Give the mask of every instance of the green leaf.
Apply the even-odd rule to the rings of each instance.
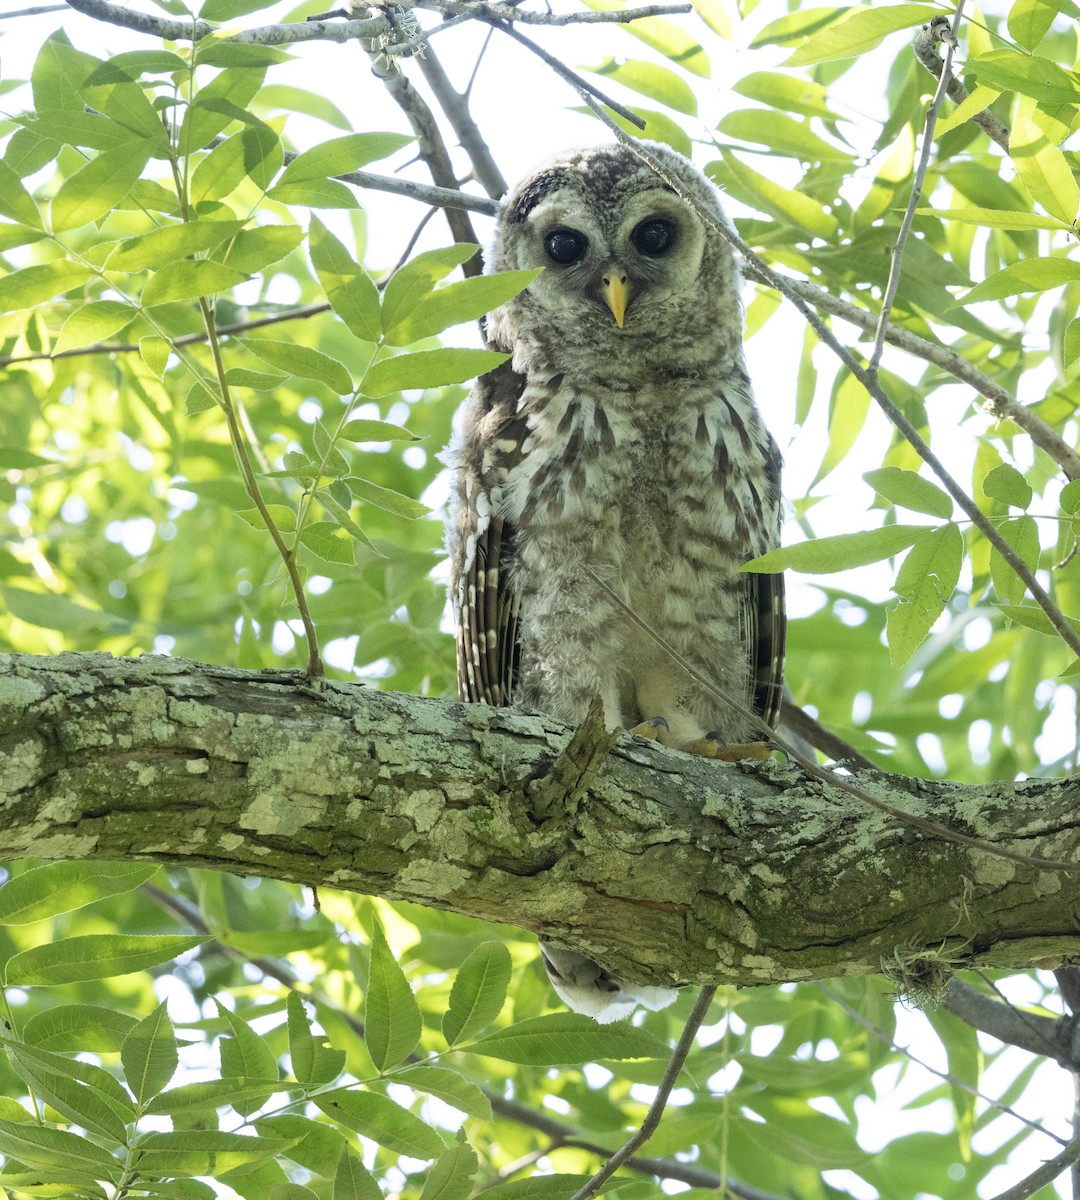
[[[823,239],[835,238],[838,228],[837,219],[816,200],[796,190],[786,188],[748,167],[733,155],[724,152],[723,162],[715,162],[706,166],[705,172],[722,190],[730,191],[740,200],[787,223]]]
[[[240,115],[247,121],[246,109],[261,87],[266,71],[260,68],[235,67],[223,70],[207,84],[200,88],[186,112],[181,128],[178,141],[182,153],[189,153],[205,146]]]
[[[750,561],[740,569],[746,571],[775,573],[789,568],[812,574],[824,574],[866,565],[892,557],[910,546],[926,531],[927,527],[920,525],[890,525],[877,529],[817,539],[774,550]]]
[[[106,631],[115,632],[124,628],[124,623],[106,613],[91,609],[76,603],[65,596],[8,586],[1,589],[8,610],[19,619],[36,626],[74,634]]]
[[[917,472],[896,467],[883,467],[864,473],[863,479],[884,498],[894,504],[919,512],[945,519],[951,516],[953,509],[953,502],[950,496],[934,483],[919,476]]]
[[[105,897],[132,891],[153,876],[159,868],[152,864],[66,861],[52,863],[32,869],[12,878],[0,888],[0,925],[15,925],[24,924],[78,909]]]
[[[63,939],[15,954],[7,961],[5,983],[16,986],[47,986],[107,978],[139,971],[165,963],[205,942],[208,938],[173,935],[123,935],[97,934]]]
[[[272,1094],[287,1089],[274,1075],[271,1079],[255,1079],[231,1077],[182,1085],[156,1095],[144,1109],[147,1114],[172,1114],[195,1112],[210,1112],[226,1106],[236,1107],[234,1100],[243,1104],[237,1111],[253,1111],[265,1104]]]
[[[786,67],[803,66],[829,61],[860,56],[873,49],[892,33],[929,22],[942,11],[933,5],[917,4],[900,4],[850,8],[842,17],[807,39],[784,63]]]
[[[121,1059],[127,1084],[141,1105],[164,1089],[173,1076],[179,1063],[176,1037],[166,1009],[166,1002],[162,1002],[156,1009],[133,1028],[125,1040],[121,1049]]]
[[[1033,573],[1037,568],[1041,549],[1037,523],[1033,517],[1025,516],[1002,522],[997,531]],[[1022,602],[1027,590],[1026,586],[1013,569],[995,548],[991,548],[990,561],[990,571],[998,601],[1007,604],[1018,604]]]
[[[347,1147],[343,1152],[335,1174],[332,1200],[383,1200],[383,1195],[376,1180],[364,1166],[358,1157]]]
[[[1061,637],[1042,608],[1032,605],[1022,605],[998,604],[997,608],[1010,620],[1036,631],[1055,638]],[[1076,632],[1080,634],[1080,618],[1066,616],[1065,619]]]
[[[365,395],[376,398],[407,389],[435,388],[465,382],[492,369],[508,359],[509,355],[486,350],[449,348],[403,354],[377,361],[368,368],[360,389]]]
[[[135,1121],[137,1113],[122,1090],[119,1102],[112,1090],[103,1090],[77,1077],[91,1074],[97,1083],[103,1076],[119,1087],[102,1068],[44,1052],[37,1048],[21,1046],[4,1038],[12,1068],[38,1098],[87,1131],[115,1142],[124,1143],[127,1135],[126,1125]]]
[[[115,1179],[121,1167],[120,1162],[94,1143],[67,1132],[46,1127],[0,1119],[0,1152],[32,1167],[70,1171],[89,1174],[91,1178]]]
[[[428,514],[430,510],[420,502],[391,489],[385,488],[358,477],[350,476],[344,480],[355,498],[407,519],[414,520]]]
[[[1026,509],[1031,503],[1033,496],[1032,488],[1024,477],[1017,469],[1005,462],[989,471],[982,483],[983,493],[989,498],[997,500],[1010,506]]]
[[[358,443],[373,443],[393,441],[417,441],[422,439],[403,427],[379,420],[369,419],[355,419],[347,422],[338,435],[341,439]]]
[[[1080,280],[1080,262],[1059,258],[1034,258],[1016,262],[989,276],[965,295],[955,301],[951,307],[966,305],[979,301],[1000,299],[1015,295],[1041,292]]]
[[[296,376],[324,383],[339,395],[351,394],[353,390],[351,378],[348,371],[340,361],[312,348],[292,342],[261,338],[246,338],[241,340],[241,344],[259,358],[276,368]]]
[[[378,341],[381,329],[380,300],[375,285],[363,268],[353,260],[343,245],[316,216],[311,219],[309,242],[312,261],[331,306],[352,332],[365,341]]]
[[[828,27],[851,10],[847,8],[804,8],[800,8],[766,24],[751,40],[750,48],[755,49],[769,45],[796,45],[820,30]]]
[[[472,1042],[467,1048],[470,1052],[530,1066],[574,1065],[608,1059],[666,1058],[670,1052],[667,1045],[644,1030],[625,1024],[601,1026],[588,1017],[562,1013],[523,1020]]]
[[[693,89],[684,78],[668,68],[642,60],[631,59],[618,62],[614,59],[609,59],[599,66],[583,68],[592,73],[612,79],[658,103],[692,117],[697,116],[697,98]]]
[[[103,217],[115,208],[140,176],[150,156],[151,147],[146,141],[136,141],[127,145],[102,152],[64,181],[51,202],[51,220],[53,229],[58,232],[77,228]]]
[[[1007,23],[1009,35],[1025,49],[1031,51],[1035,48],[1046,34],[1060,10],[1060,4],[1041,0],[1014,0],[1008,14]]]
[[[336,501],[327,488],[319,492],[319,502],[342,529],[376,555],[384,558],[360,527],[352,518],[348,509]]]
[[[680,26],[662,17],[650,17],[636,20],[625,26],[625,31],[676,63],[683,69],[706,79],[711,76],[712,70],[708,57],[698,42]],[[626,7],[621,0],[586,0],[588,8],[609,11]]]
[[[45,1050],[116,1053],[130,1030],[137,1023],[135,1019],[112,1008],[81,1004],[77,1005],[60,1005],[35,1013],[22,1029],[25,1042]]]
[[[925,531],[913,545],[900,568],[893,589],[900,598],[898,604],[887,611],[887,635],[891,661],[895,668],[907,662],[929,632],[932,625],[944,610],[955,588],[963,560],[963,539],[957,526],[951,523]]]
[[[68,260],[55,260],[48,263],[34,265],[15,271],[0,279],[0,312],[9,312],[32,307],[72,290],[86,282],[94,274],[90,268]]]
[[[353,544],[340,522],[311,522],[304,527],[301,534],[301,542],[316,555],[328,562],[350,565],[354,562]]]
[[[419,1200],[466,1200],[472,1194],[472,1181],[478,1170],[479,1165],[476,1153],[466,1144],[459,1144],[441,1154],[428,1173]]]
[[[434,1096],[468,1115],[484,1120],[492,1120],[492,1111],[490,1102],[480,1087],[457,1072],[446,1068],[421,1064],[393,1073],[393,1082],[399,1083]]]
[[[266,225],[242,231],[236,235],[225,249],[222,260],[227,265],[248,275],[265,270],[268,265],[279,261],[299,246],[304,238],[303,230],[299,226],[286,224]]]
[[[284,170],[280,184],[323,179],[348,173],[357,170],[371,162],[388,157],[414,140],[411,136],[394,133],[379,132],[375,133],[355,133],[329,140],[299,154]]]
[[[1034,213],[1008,210],[999,210],[973,206],[959,209],[918,208],[916,214],[936,217],[942,220],[954,220],[989,228],[997,228],[1005,230],[1050,229],[1061,230],[1070,227],[1057,218]]]
[[[807,123],[781,113],[764,109],[730,111],[716,127],[720,133],[746,141],[767,146],[772,153],[791,155],[807,162],[851,162],[851,154],[813,133]]]
[[[137,1142],[136,1152],[140,1177],[165,1177],[181,1174],[215,1176],[276,1157],[286,1152],[293,1143],[282,1139],[268,1139],[215,1131],[194,1130],[162,1133],[146,1133]]]
[[[1063,512],[1074,513],[1080,510],[1080,480],[1073,480],[1062,488],[1060,496],[1060,505]]]
[[[279,136],[271,127],[262,122],[253,121],[212,149],[199,163],[193,172],[190,187],[191,204],[198,204],[204,201],[224,199],[248,177],[261,189],[265,190],[281,166],[283,155]]]
[[[54,354],[93,345],[104,341],[133,320],[138,314],[138,309],[119,301],[106,300],[87,303],[74,310],[62,327],[54,347]]]
[[[1066,368],[1072,365],[1080,356],[1080,319],[1073,319],[1066,327],[1063,339],[1062,356],[1062,366]]]
[[[838,119],[827,103],[827,90],[822,84],[796,76],[782,74],[778,72],[758,71],[746,75],[732,83],[732,90],[738,94],[774,108],[780,108],[811,117],[819,117],[832,121]]]
[[[455,243],[454,245],[420,253],[396,271],[387,282],[382,295],[382,327],[384,331],[392,330],[444,278],[456,267],[468,261],[480,250],[479,246],[471,243]]]
[[[445,1143],[433,1129],[407,1110],[385,1096],[373,1092],[342,1090],[312,1096],[312,1100],[326,1115],[384,1147],[397,1153],[423,1159],[437,1158],[445,1149]]]
[[[421,1013],[400,965],[390,952],[381,924],[376,917],[373,923],[368,984],[365,1002],[365,1041],[374,1065],[381,1072],[404,1061],[417,1045],[422,1027]]]
[[[345,184],[332,179],[310,179],[293,183],[277,184],[266,193],[269,199],[282,204],[315,208],[329,208],[358,209],[360,205],[352,190]]]
[[[863,384],[845,369],[838,374],[831,398],[829,416],[828,441],[824,455],[812,483],[817,484],[846,459],[856,442],[865,425],[870,405],[870,394]]]
[[[291,532],[295,530],[296,524],[296,514],[292,508],[281,504],[266,504],[265,507],[278,530],[284,532]],[[266,528],[260,510],[255,508],[236,511],[234,515],[253,528],[262,530]]]
[[[149,306],[183,300],[190,300],[211,296],[231,288],[244,281],[247,277],[244,273],[210,260],[191,260],[185,259],[171,264],[154,273],[146,285],[143,294],[143,303]]]
[[[1003,49],[989,52],[970,59],[965,64],[965,72],[970,72],[982,83],[1000,92],[1018,92],[1032,98],[1045,108],[1049,105],[1075,105],[1080,102],[1080,79],[1071,71],[1064,70],[1056,63],[1043,57],[1022,54],[1015,50]]]
[[[403,318],[386,330],[385,339],[389,345],[401,346],[435,335],[450,327],[480,318],[520,292],[541,274],[541,269],[505,272],[466,279],[439,288],[423,297]]]
[[[242,227],[242,221],[193,220],[188,222],[166,225],[151,232],[123,240],[106,261],[106,269],[110,271],[138,272],[150,268],[156,270],[184,258],[205,253],[219,245],[222,241],[235,235]]]
[[[311,1087],[319,1087],[337,1078],[344,1066],[346,1054],[330,1047],[322,1036],[319,1040],[313,1035],[303,1003],[296,991],[290,991],[287,1001],[287,1018],[290,1055],[294,1076],[298,1081]]]
[[[1009,140],[1010,155],[1021,181],[1035,202],[1067,225],[1071,225],[1076,219],[1080,201],[1080,193],[1072,171],[1063,154],[1034,119],[1019,112],[1013,119]]]
[[[458,971],[451,990],[448,1008],[442,1019],[442,1032],[449,1046],[472,1039],[495,1020],[502,1008],[511,977],[512,963],[509,951],[501,942],[488,941],[475,948],[468,956]]]
[[[561,1173],[550,1175],[534,1175],[528,1178],[499,1183],[483,1191],[484,1200],[569,1200],[583,1187],[590,1183],[593,1176]],[[605,1193],[620,1185],[625,1186],[625,1178],[618,1176],[609,1180],[598,1190],[599,1194]]]
[[[0,214],[34,229],[40,229],[42,225],[41,217],[35,202],[30,194],[23,185],[20,178],[7,162],[0,158]]]

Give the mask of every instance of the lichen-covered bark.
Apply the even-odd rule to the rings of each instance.
[[[160,657],[123,660],[95,653],[54,657],[0,656],[0,857],[139,859],[178,863],[366,892],[516,924],[574,945],[610,967],[654,982],[776,982],[878,971],[882,961],[927,954],[966,965],[1025,966],[1080,956],[1080,873],[1039,869],[924,835],[790,766],[772,762],[732,765],[701,760],[622,736],[608,752],[602,729],[574,732],[542,716],[407,696],[322,680],[310,686],[297,673],[240,671]],[[1069,779],[971,787],[862,772],[860,786],[882,800],[990,843],[1041,858],[1080,862],[1080,788]]]

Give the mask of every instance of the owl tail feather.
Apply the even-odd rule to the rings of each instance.
[[[591,1017],[601,1024],[606,1024],[628,1017],[639,1004],[652,1011],[667,1007],[677,998],[676,989],[622,984],[596,963],[581,954],[555,947],[541,940],[540,949],[545,968],[553,988],[566,1005],[574,1011]]]

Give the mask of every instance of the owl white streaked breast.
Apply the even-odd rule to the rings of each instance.
[[[784,621],[782,577],[739,573],[742,563],[778,545],[780,513],[779,454],[756,408],[743,360],[740,278],[731,250],[715,226],[726,222],[714,188],[688,161],[665,146],[644,143],[663,174],[622,143],[564,152],[542,164],[512,190],[502,205],[488,270],[545,268],[524,291],[489,315],[489,342],[513,359],[475,382],[449,453],[453,482],[448,541],[451,557],[451,597],[457,618],[459,687],[462,699],[536,709],[575,724],[583,719],[593,694],[600,694],[609,727],[644,725],[668,744],[704,753],[757,739],[746,719],[693,679],[597,586],[596,575],[701,673],[772,723],[782,688]],[[607,1021],[626,1014],[639,1002],[657,1008],[675,996],[670,989],[629,987],[581,954],[547,943],[542,947],[551,981],[569,1006]],[[583,898],[576,939],[588,943],[588,897]]]

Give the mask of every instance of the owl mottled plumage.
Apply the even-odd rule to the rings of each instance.
[[[693,680],[597,587],[588,567],[702,673],[771,722],[776,717],[782,685],[784,626],[782,577],[739,573],[740,564],[778,545],[780,458],[755,406],[743,359],[739,275],[729,246],[712,225],[726,222],[714,189],[688,161],[665,147],[646,143],[662,174],[623,144],[566,152],[542,165],[509,194],[502,208],[488,270],[547,268],[526,290],[489,315],[489,343],[513,358],[477,381],[464,407],[450,456],[454,479],[449,537],[452,599],[458,621],[459,688],[463,699],[536,709],[574,723],[583,719],[593,694],[601,695],[609,727],[655,720],[663,741],[676,746],[745,743],[758,737],[743,717]],[[549,975],[567,1004],[607,1021],[623,1015],[639,1002],[658,1008],[674,995],[666,988],[627,988],[579,953],[544,946]]]

